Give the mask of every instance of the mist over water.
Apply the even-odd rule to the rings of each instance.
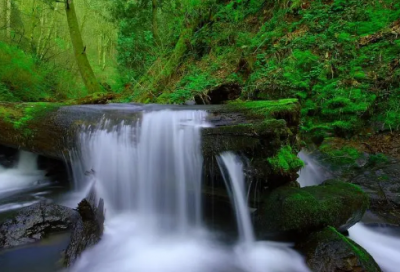
[[[82,271],[155,272],[178,272],[182,271],[199,272],[280,271],[285,272],[308,271],[301,256],[286,245],[254,241],[245,195],[243,191],[243,175],[240,163],[233,163],[233,155],[223,155],[227,169],[226,178],[232,182],[233,196],[240,207],[239,226],[243,225],[242,235],[246,237],[233,246],[219,242],[218,235],[205,228],[202,223],[201,202],[202,159],[200,129],[208,125],[205,121],[206,113],[202,111],[178,111],[165,110],[144,113],[141,119],[132,122],[115,124],[105,118],[98,128],[86,127],[79,136],[80,148],[75,152],[74,173],[77,186],[82,188],[93,182],[99,196],[104,198],[107,211],[104,236],[99,244],[85,252],[71,270],[78,272]]]

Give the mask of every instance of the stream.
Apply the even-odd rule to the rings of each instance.
[[[71,190],[63,184],[48,180],[44,171],[38,168],[36,155],[20,151],[18,161],[11,168],[0,167],[0,219],[7,217],[18,209],[45,200],[73,207],[93,188],[104,199],[106,212],[105,230],[102,240],[95,246],[85,251],[68,272],[110,272],[177,272],[181,271],[200,272],[296,272],[309,271],[302,256],[292,249],[292,244],[256,240],[247,201],[249,191],[245,183],[242,158],[233,152],[224,152],[216,158],[230,198],[236,220],[237,236],[227,242],[223,233],[207,225],[203,217],[202,176],[201,129],[211,125],[206,122],[207,112],[200,110],[182,110],[158,109],[142,111],[139,118],[115,121],[103,114],[95,126],[83,126],[77,136],[77,147],[71,151],[71,176],[75,187]],[[0,271],[30,272],[35,271],[48,272],[61,271],[59,260],[70,233],[60,233],[46,238],[39,243],[0,252]],[[385,272],[397,271],[400,258],[400,239],[397,231],[387,227],[369,226],[360,223],[349,229],[350,237],[369,251]],[[304,151],[298,155],[307,164],[300,172],[299,183],[303,186],[316,186],[329,177],[315,160]]]
[[[361,221],[349,229],[349,237],[369,252],[384,272],[395,272],[399,271],[400,263],[400,228],[387,225],[377,225],[363,224]],[[324,169],[318,161],[310,154],[303,150],[298,155],[306,164],[304,168],[300,170],[298,181],[301,187],[310,186],[315,186],[320,184],[325,180],[332,177],[324,171]]]
[[[75,150],[71,150],[71,162],[74,191],[66,191],[61,196],[57,195],[53,197],[51,187],[46,182],[39,170],[35,169],[35,157],[30,158],[30,170],[38,170],[27,175],[31,179],[21,180],[21,185],[13,195],[34,196],[29,190],[34,190],[38,186],[44,186],[38,194],[57,203],[70,205],[88,192],[89,188],[94,187],[97,194],[104,199],[106,212],[105,230],[102,240],[95,246],[85,251],[77,261],[69,270],[73,272],[107,271],[130,272],[170,272],[177,271],[206,272],[210,271],[225,272],[291,271],[296,272],[309,271],[302,256],[293,249],[291,244],[255,240],[247,200],[247,192],[240,158],[232,153],[221,154],[218,160],[235,209],[237,225],[239,230],[237,238],[233,237],[229,243],[223,238],[224,234],[207,226],[204,221],[202,211],[202,179],[201,128],[211,126],[205,121],[207,113],[201,110],[179,110],[162,109],[143,112],[139,119],[117,121],[103,116],[98,121],[98,126],[83,126],[78,136],[78,144]],[[16,265],[16,260],[22,254],[28,258],[30,254],[25,252],[35,252],[40,272],[57,271],[56,266],[49,267],[47,263],[55,263],[54,256],[48,256],[48,247],[43,247],[40,243],[23,248],[19,248],[0,253],[0,271],[13,271],[10,265],[15,264],[14,271],[27,272],[32,270]],[[19,166],[5,171],[7,175],[13,176],[12,171],[23,172],[28,168]],[[62,245],[63,239],[56,238],[50,240],[49,245],[56,247]],[[4,184],[5,190],[13,190],[14,183],[8,182]],[[20,200],[12,203],[21,207],[31,203]]]

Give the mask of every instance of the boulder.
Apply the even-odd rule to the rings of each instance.
[[[312,271],[317,272],[343,272],[348,271],[363,272],[379,272],[381,270],[371,255],[364,249],[356,243],[343,235],[337,231],[332,227],[327,227],[320,231],[311,234],[303,241],[296,244],[296,249],[303,253],[306,258],[307,264]]]
[[[71,228],[73,224],[80,220],[80,217],[78,213],[72,209],[55,204],[49,204],[45,202],[41,202],[34,205],[24,208],[12,219],[10,219],[0,224],[0,248],[8,248],[16,246],[19,246],[38,241],[51,232],[64,231]]]
[[[64,259],[64,265],[68,267],[72,265],[81,254],[84,250],[98,243],[101,238],[103,233],[104,215],[104,202],[101,198],[98,203],[94,194],[92,190],[91,196],[87,198],[82,200],[79,204],[77,209],[80,215],[81,219],[75,222],[72,228],[73,230],[70,242],[65,252]]]
[[[361,169],[352,177],[348,180],[351,182],[361,187],[366,192],[370,199],[370,208],[371,212],[377,215],[386,222],[391,224],[400,225],[400,161],[391,158],[388,162],[378,164],[372,167]]]
[[[261,209],[258,214],[257,221],[258,228],[264,233],[280,233],[284,232],[290,234],[306,234],[323,228],[328,226],[332,226],[342,231],[346,230],[359,221],[362,217],[369,205],[368,196],[356,185],[334,180],[329,180],[318,186],[314,186],[302,188],[284,186],[273,191],[265,198]]]

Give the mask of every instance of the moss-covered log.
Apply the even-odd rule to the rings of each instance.
[[[282,100],[280,101],[264,101],[200,108],[209,111],[208,120],[213,126],[203,130],[203,151],[206,169],[219,169],[215,164],[215,156],[225,151],[232,151],[243,154],[251,160],[251,170],[264,186],[267,179],[270,185],[274,183],[281,185],[296,179],[296,173],[302,162],[296,158],[297,146],[296,134],[298,127],[299,111],[297,100]],[[145,108],[137,105],[131,107],[127,106],[120,107],[95,105],[72,105],[76,104],[91,104],[104,103],[114,98],[106,94],[94,94],[83,99],[75,101],[69,101],[63,104],[49,103],[0,103],[0,144],[23,149],[50,157],[63,158],[68,158],[69,150],[75,146],[73,141],[80,125],[85,124],[96,124],[106,112],[107,117],[117,122],[121,120],[136,120],[137,115],[132,112],[141,112]]]

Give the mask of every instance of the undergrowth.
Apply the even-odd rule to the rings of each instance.
[[[222,84],[237,83],[242,87],[242,100],[259,100],[289,98],[298,98],[302,106],[302,116],[301,131],[319,142],[330,136],[350,137],[364,130],[367,124],[372,123],[375,130],[398,130],[400,126],[400,84],[400,2],[393,0],[348,0],[282,1],[233,0],[220,2],[207,1],[202,5],[209,5],[211,16],[201,24],[187,43],[190,45],[174,74],[168,81],[161,85],[160,95],[154,102],[181,104],[199,94],[205,95]],[[179,34],[171,30],[172,36],[176,38]]]
[[[33,56],[26,53],[17,47],[8,45],[0,41],[0,101],[17,102],[25,101],[27,102],[46,101],[53,102],[59,100],[81,96],[86,94],[86,90],[80,84],[76,83],[75,78],[68,71],[56,68],[48,63],[40,62]]]

